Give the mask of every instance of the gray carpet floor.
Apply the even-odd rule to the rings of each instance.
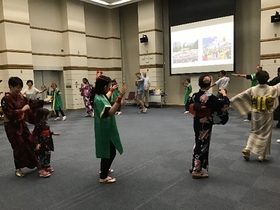
[[[95,153],[93,133],[93,119],[84,117],[84,111],[66,111],[68,119],[64,122],[48,119],[53,131],[61,132],[61,136],[54,137],[55,145],[55,150],[52,154],[52,165],[56,170],[50,178],[39,178],[36,170],[23,169],[27,176],[18,179],[14,174],[12,151],[6,137],[3,126],[0,126],[0,196],[0,210],[7,210],[68,209],[75,210],[152,210],[195,209],[223,210],[228,209],[237,210],[280,209],[280,144],[275,143],[280,135],[280,129],[273,128],[272,152],[264,163],[259,163],[256,156],[252,155],[249,163],[243,159],[241,151],[245,145],[250,129],[250,123],[246,122],[233,111],[230,111],[230,122],[224,126],[216,125],[213,130],[210,152],[210,158],[209,179],[193,180],[187,169],[191,164],[191,152],[194,141],[192,125],[192,116],[183,114],[183,108],[177,107],[150,108],[146,114],[139,114],[137,108],[124,106],[122,115],[116,117],[124,149],[123,155],[117,155],[112,166],[114,172],[112,176],[117,178],[117,182],[113,184],[99,184],[99,168],[100,160],[95,158]]]

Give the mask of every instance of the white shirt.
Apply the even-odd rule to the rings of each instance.
[[[149,77],[143,77],[144,79],[144,88],[147,88],[149,85],[150,81]]]
[[[23,95],[25,95],[25,97],[32,99],[37,99],[37,95],[39,92],[39,90],[37,88],[33,87],[30,89],[28,89],[28,88],[23,91]]]
[[[221,89],[227,90],[228,88],[229,83],[230,79],[229,77],[223,76],[223,77],[216,81],[215,84],[218,85],[218,88]]]

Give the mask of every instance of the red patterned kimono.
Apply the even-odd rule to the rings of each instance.
[[[15,168],[18,169],[25,167],[32,168],[36,167],[38,163],[34,150],[34,143],[29,140],[30,132],[27,126],[26,121],[30,123],[34,123],[35,119],[35,113],[37,108],[43,107],[44,101],[40,100],[33,100],[25,98],[22,94],[15,96],[10,93],[5,93],[5,96],[2,98],[1,103],[4,115],[4,124],[7,137],[11,145],[13,152]],[[27,104],[30,106],[30,110],[25,112],[20,110]]]

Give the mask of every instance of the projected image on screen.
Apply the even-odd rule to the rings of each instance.
[[[199,73],[206,72],[217,72],[221,70],[233,71],[234,55],[234,33],[233,16],[219,18],[171,27],[171,74]]]
[[[216,60],[220,60],[231,59],[232,53],[231,48],[232,50],[232,43],[230,42],[231,40],[228,41],[226,37],[227,36],[219,36],[221,37],[214,36],[216,37],[211,37],[203,38],[202,41],[203,55],[202,59],[203,61]]]
[[[172,57],[174,65],[176,63],[188,63],[198,61],[198,40],[193,41],[195,42],[175,42],[174,41],[172,51],[173,49],[173,57]]]

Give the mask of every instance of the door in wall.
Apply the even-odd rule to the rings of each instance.
[[[56,83],[59,89],[62,93],[64,93],[63,76],[63,71],[59,71],[43,70],[34,70],[34,87],[36,87],[38,89],[44,89],[45,87],[49,87],[51,90],[51,83],[54,82]],[[43,99],[44,99],[47,97],[47,93],[45,91],[44,93],[38,94],[38,98]],[[65,108],[65,99],[64,94],[60,95],[62,96],[63,108]]]

